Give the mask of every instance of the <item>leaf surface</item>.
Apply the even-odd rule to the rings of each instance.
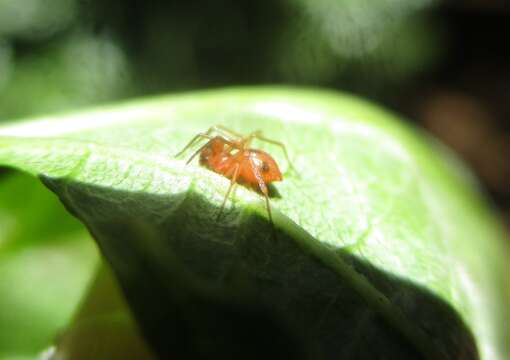
[[[187,353],[192,347],[205,356],[214,350],[203,344],[209,342],[225,353],[245,350],[252,339],[231,330],[243,324],[259,330],[257,340],[272,348],[285,349],[290,342],[304,344],[301,353],[317,358],[345,357],[370,358],[382,353],[391,358],[420,354],[423,358],[474,358],[503,359],[507,350],[508,325],[501,321],[507,315],[508,293],[504,288],[506,269],[502,240],[505,235],[481,195],[475,181],[448,151],[418,130],[403,125],[394,115],[352,97],[335,93],[287,88],[225,89],[221,90],[137,101],[80,113],[35,120],[0,128],[0,163],[38,175],[59,196],[68,209],[88,227],[114,271],[148,339],[159,354]],[[275,186],[278,195],[270,200],[275,215],[274,230],[268,222],[262,198],[247,189],[239,188],[220,220],[215,219],[229,181],[193,163],[188,166],[174,156],[194,135],[218,123],[243,133],[261,129],[266,136],[285,143],[300,176],[289,174]],[[158,333],[172,328],[194,346],[170,349]],[[272,154],[284,170],[288,167],[278,148],[257,143]],[[220,323],[217,337],[211,336],[210,325]],[[238,349],[231,345],[237,341],[247,346]],[[220,321],[211,314],[224,314]]]

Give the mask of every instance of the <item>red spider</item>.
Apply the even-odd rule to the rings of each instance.
[[[269,154],[261,150],[250,148],[250,144],[255,138],[281,147],[291,169],[294,169],[289,159],[285,146],[281,143],[264,137],[260,131],[256,131],[244,137],[240,134],[222,126],[218,125],[210,128],[204,133],[197,134],[175,157],[179,156],[198,140],[205,138],[209,141],[202,146],[188,159],[187,164],[200,153],[200,164],[205,167],[231,180],[230,184],[220,209],[219,217],[223,211],[226,201],[236,184],[243,184],[262,194],[265,198],[268,215],[272,223],[272,218],[267,185],[273,182],[282,180],[282,175],[276,162]],[[212,136],[213,132],[217,135]]]

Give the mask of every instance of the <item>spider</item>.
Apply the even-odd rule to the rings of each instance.
[[[285,145],[280,142],[264,137],[261,131],[256,131],[244,136],[221,125],[210,127],[206,132],[197,134],[176,156],[177,158],[200,139],[208,139],[207,143],[200,147],[188,160],[187,165],[200,153],[199,164],[230,179],[230,185],[225,196],[217,218],[221,216],[227,200],[237,184],[245,185],[260,193],[264,196],[269,219],[272,224],[272,218],[267,185],[273,182],[282,180],[282,175],[276,162],[271,155],[261,150],[250,148],[251,142],[256,139],[278,146],[282,149],[290,168],[297,174],[289,158]]]

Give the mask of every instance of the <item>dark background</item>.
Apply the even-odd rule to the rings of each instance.
[[[318,86],[349,91],[383,104],[433,132],[469,163],[479,176],[509,228],[510,226],[510,9],[505,0],[453,1],[411,0],[248,0],[187,1],[33,0],[21,1],[12,0],[0,2],[0,122],[137,96],[243,84],[288,84]]]

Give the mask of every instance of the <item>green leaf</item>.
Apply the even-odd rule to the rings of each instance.
[[[395,116],[352,97],[334,93],[286,88],[257,88],[221,90],[132,102],[86,112],[35,120],[0,129],[0,162],[37,175],[90,230],[113,269],[149,343],[158,354],[262,356],[267,353],[318,358],[417,358],[467,358],[503,359],[508,351],[508,292],[505,287],[506,267],[502,228],[479,193],[478,185],[446,149],[415,129],[403,125]],[[263,200],[257,194],[240,187],[221,218],[216,217],[229,181],[205,169],[172,157],[197,133],[219,123],[243,133],[261,129],[267,136],[285,143],[300,177],[290,174],[275,186],[279,195],[271,199],[275,227],[268,222]],[[287,164],[279,150],[260,143],[286,170]]]
[[[120,358],[153,359],[139,334],[131,314],[107,268],[101,266],[95,279],[91,279],[98,263],[97,252],[80,223],[66,214],[65,210],[56,197],[34,178],[24,174],[6,174],[0,177],[0,268],[0,351],[0,359],[39,359],[42,354],[54,353],[55,358],[90,359],[95,355],[109,359]],[[30,200],[29,207],[25,198]]]
[[[64,208],[52,194],[33,178],[23,174],[5,174],[0,180],[0,353],[0,359],[27,358],[34,358],[53,343],[57,334],[69,321],[80,300],[97,262],[97,254],[82,226],[78,222],[67,215]]]
[[[53,359],[134,359],[141,360],[155,358],[140,335],[137,326],[117,284],[107,266],[101,264],[94,280],[73,319],[66,328],[64,332],[61,332],[55,345],[46,352],[51,355]]]

